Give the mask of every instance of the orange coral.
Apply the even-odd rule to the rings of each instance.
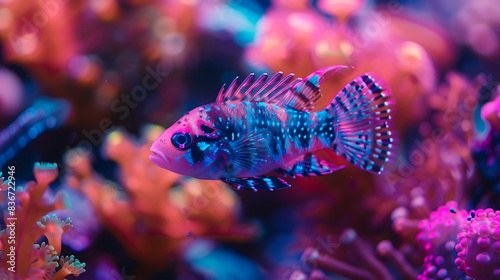
[[[1,279],[63,279],[54,277],[60,273],[54,271],[58,266],[57,262],[61,252],[61,238],[63,233],[72,227],[71,219],[62,221],[55,215],[50,216],[44,214],[60,209],[65,209],[69,207],[69,202],[63,192],[58,192],[54,201],[50,202],[43,196],[48,187],[58,176],[57,164],[41,163],[36,163],[34,167],[35,181],[28,182],[25,188],[16,187],[15,193],[18,201],[14,210],[7,215],[5,222],[8,226],[0,232],[0,247],[3,252],[0,256],[2,263],[0,267],[0,273]],[[48,240],[48,245],[44,243],[40,245],[34,244],[44,234]],[[75,266],[80,272],[84,271],[85,264],[75,260]],[[11,263],[7,262],[8,255],[15,254],[15,260]],[[1,191],[7,191],[3,187]]]

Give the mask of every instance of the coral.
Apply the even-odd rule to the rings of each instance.
[[[33,259],[35,260],[31,266],[33,268],[38,268],[44,270],[50,271],[51,274],[58,265],[57,263],[59,259],[58,252],[61,251],[56,251],[54,247],[47,245],[44,241],[40,244],[34,244],[33,248],[39,249],[31,253],[34,253]]]
[[[56,280],[62,280],[69,275],[79,276],[81,273],[85,272],[85,263],[82,263],[72,255],[71,256],[61,257],[59,261],[59,263],[61,267],[58,272],[54,275],[53,279]]]
[[[458,205],[455,201],[451,201],[440,207],[435,211],[431,213],[428,219],[421,220],[419,227],[420,231],[417,236],[416,240],[426,254],[422,270],[417,279],[464,279],[465,275],[457,270],[454,263],[456,256],[455,246],[458,241],[456,237],[466,220],[468,215],[467,211],[458,209]]]
[[[446,82],[441,84],[436,88],[435,92],[431,92],[426,98],[427,107],[435,111],[432,121],[434,125],[443,130],[443,134],[453,133],[464,140],[467,144],[472,139],[474,126],[472,122],[472,117],[483,96],[480,95],[481,79],[483,78],[480,74],[471,81],[463,75],[455,72],[451,72],[446,75]]]
[[[486,121],[491,125],[491,129],[496,131],[500,131],[500,86],[498,86],[493,94],[495,96],[492,96],[491,101],[487,102],[481,109],[481,115],[482,119]]]
[[[458,259],[465,254],[459,252],[458,257],[455,248],[460,252],[464,250],[460,247],[471,243],[457,239],[457,233],[460,239],[462,228],[467,221],[468,211],[458,209],[458,202],[450,201],[443,205],[412,227],[416,227],[414,235],[403,236],[404,240],[381,240],[374,250],[366,238],[360,237],[358,233],[352,229],[345,229],[338,238],[338,243],[328,240],[328,245],[336,245],[338,246],[307,248],[302,255],[301,260],[304,266],[302,270],[295,270],[287,279],[314,279],[313,274],[305,272],[314,269],[318,272],[331,273],[352,279],[438,279],[466,279],[466,274],[456,268],[455,263],[464,263]],[[400,243],[397,248],[393,242]],[[422,269],[417,269],[420,265]]]
[[[38,221],[37,224],[47,238],[49,244],[53,244],[54,249],[57,253],[61,251],[61,247],[62,237],[63,233],[67,231],[73,227],[72,222],[69,216],[66,220],[61,220],[54,214],[51,216],[47,215]]]
[[[201,237],[220,238],[224,240],[243,241],[253,239],[257,232],[254,225],[238,225],[238,215],[239,203],[233,191],[220,182],[189,179],[157,167],[149,159],[149,147],[164,129],[162,127],[149,125],[143,131],[141,139],[136,140],[120,130],[111,131],[105,138],[102,151],[105,156],[118,164],[119,184],[105,180],[93,170],[91,163],[92,154],[81,147],[68,151],[65,157],[65,165],[68,172],[66,176],[66,185],[84,194],[91,202],[100,219],[101,224],[117,237],[131,257],[137,260],[141,265],[138,274],[147,279],[148,274],[161,269],[165,269],[165,265],[170,258],[179,255],[183,247],[188,245],[192,237]]]
[[[479,209],[471,213],[471,218],[464,223],[462,232],[457,235],[459,241],[455,248],[458,252],[458,256],[455,260],[455,264],[461,271],[465,271],[468,276],[478,280],[495,279],[500,277],[500,211],[495,211],[490,208],[485,209]]]
[[[427,219],[431,214],[432,210],[436,209],[451,200],[457,201],[458,205],[463,208],[466,187],[472,183],[475,167],[470,150],[467,144],[453,133],[443,134],[443,130],[435,130],[439,133],[432,133],[422,140],[416,140],[407,159],[401,156],[398,159],[399,165],[391,169],[377,180],[380,191],[373,200],[373,205],[381,200],[394,202],[392,210],[373,206],[374,211],[379,212],[381,217],[388,211],[391,216],[393,229],[401,238],[407,242],[413,243],[417,235],[421,230],[419,226],[422,220]]]
[[[407,279],[415,279],[415,274],[416,274],[414,266],[406,259],[409,254],[409,246],[403,246],[399,249],[395,248],[391,241],[387,240],[382,240],[384,241],[379,242],[376,248],[378,255],[387,260],[394,265],[396,269],[400,274],[402,278]]]
[[[69,271],[63,266],[57,271],[59,257],[61,253],[61,241],[63,233],[71,228],[72,224],[70,219],[60,220],[55,214],[49,215],[47,214],[59,209],[68,209],[70,205],[63,191],[58,192],[54,201],[50,201],[44,195],[50,185],[58,176],[57,164],[41,163],[35,163],[34,168],[35,181],[30,181],[23,187],[15,186],[14,176],[15,168],[10,166],[9,180],[5,182],[10,188],[2,188],[2,192],[7,192],[7,200],[16,202],[15,207],[8,207],[4,213],[4,221],[7,229],[0,231],[1,259],[0,274],[6,277],[1,279],[46,279],[61,280],[71,274],[77,276],[85,271],[85,264],[73,259],[78,270]],[[48,243],[43,242],[39,245],[35,243],[42,236],[46,236]]]
[[[416,272],[412,264],[408,261],[403,253],[393,247],[392,242],[385,240],[381,241],[376,248],[379,258],[374,255],[375,249],[370,246],[370,243],[358,236],[358,233],[352,229],[345,229],[339,237],[339,245],[336,249],[334,255],[322,253],[316,248],[307,248],[302,255],[301,260],[308,268],[315,268],[320,270],[315,272],[317,276],[319,271],[323,271],[340,275],[349,279],[415,279]],[[385,263],[385,259],[393,263],[397,271],[389,270]],[[314,279],[312,272],[310,277],[305,279]]]
[[[439,207],[431,213],[428,219],[421,220],[419,224],[419,232],[415,240],[420,244],[421,248],[427,253],[434,252],[443,244],[455,239],[456,235],[460,230],[468,215],[467,211],[458,209],[458,204],[454,201],[450,201]],[[452,245],[454,248],[455,244]]]
[[[474,189],[470,190],[472,198],[471,203],[472,207],[491,207],[498,208],[500,205],[498,201],[500,181],[500,91],[500,87],[486,89],[485,97],[490,99],[481,107],[481,118],[484,122],[484,131],[481,133],[482,137],[478,137],[472,144],[472,155],[477,167],[477,171],[479,180]]]

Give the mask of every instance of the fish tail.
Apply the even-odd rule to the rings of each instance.
[[[393,161],[397,138],[393,121],[394,106],[395,102],[391,92],[386,83],[379,77],[371,73],[367,73],[357,77],[342,89],[334,98],[331,104],[327,109],[335,118],[334,124],[335,138],[332,144],[332,148],[337,154],[342,156],[354,165],[365,170],[378,174],[382,172],[385,164],[389,161]]]

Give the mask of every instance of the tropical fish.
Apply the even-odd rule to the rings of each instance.
[[[150,160],[158,166],[180,174],[201,179],[213,179],[220,180],[238,189],[245,188],[256,190],[274,190],[289,187],[289,183],[277,176],[317,176],[331,173],[344,167],[335,160],[336,155],[328,155],[324,150],[332,150],[355,166],[374,173],[380,173],[391,157],[395,142],[393,115],[394,98],[385,82],[374,74],[368,73],[358,76],[343,88],[325,109],[320,111],[314,110],[320,97],[320,84],[335,73],[348,66],[330,66],[317,71],[302,79],[279,72],[268,79],[268,75],[264,74],[257,78],[252,73],[238,86],[238,78],[234,79],[227,89],[223,85],[214,103],[198,107],[187,113],[161,134],[151,147]]]

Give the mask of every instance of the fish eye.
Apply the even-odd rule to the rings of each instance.
[[[178,132],[174,134],[171,139],[172,144],[177,148],[181,150],[187,150],[190,146],[192,142],[192,138],[190,134],[188,132],[182,133],[184,132]]]

